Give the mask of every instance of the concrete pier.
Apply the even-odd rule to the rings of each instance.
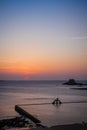
[[[42,122],[27,112],[19,106],[17,105],[15,105],[15,111],[19,113],[21,115],[28,118],[34,122],[35,124],[40,123]]]

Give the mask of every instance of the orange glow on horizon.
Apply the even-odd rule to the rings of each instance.
[[[52,62],[51,60],[47,61],[40,62],[40,61],[35,62],[31,62],[31,64],[26,62],[21,62],[13,63],[9,62],[8,64],[8,62],[4,63],[6,62],[1,62],[0,65],[0,73],[7,74],[22,74],[26,75],[31,74],[55,74],[59,73],[59,74],[72,72],[76,72],[80,73],[78,72],[82,73],[85,72],[83,73],[87,72],[87,68],[86,66],[87,64],[83,62],[81,63],[78,61],[69,61],[61,60]]]

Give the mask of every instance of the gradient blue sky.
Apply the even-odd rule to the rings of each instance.
[[[78,79],[87,79],[87,23],[87,0],[0,0],[0,79],[56,79],[67,79],[71,77]]]

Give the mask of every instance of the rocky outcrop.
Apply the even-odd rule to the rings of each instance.
[[[79,83],[77,82],[73,79],[68,79],[70,80],[62,84],[65,85],[78,85],[82,86],[83,85],[87,85],[87,84],[83,83]]]

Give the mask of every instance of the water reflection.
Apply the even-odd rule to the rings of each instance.
[[[28,112],[35,116],[36,117],[43,122],[41,123],[47,126],[49,126],[61,124],[78,123],[79,121],[79,123],[83,121],[87,121],[87,104],[85,103],[78,103],[80,104],[73,103],[69,103],[71,104],[67,104],[57,105],[58,106],[54,105],[50,104],[51,105],[36,105],[22,106],[22,108],[23,108]]]

